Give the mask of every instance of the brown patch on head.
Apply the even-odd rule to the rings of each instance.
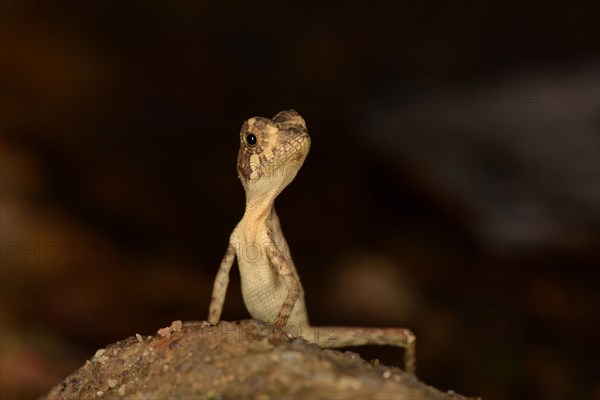
[[[294,110],[286,110],[278,113],[273,119],[274,122],[279,123],[283,125],[290,126],[301,126],[306,131],[306,125],[304,119]]]
[[[296,111],[290,110],[278,113],[272,120],[264,117],[253,117],[243,123],[240,133],[240,147],[237,165],[238,173],[243,183],[257,179],[272,171],[276,170],[291,159],[298,161],[303,160],[308,151],[310,141],[304,120]]]

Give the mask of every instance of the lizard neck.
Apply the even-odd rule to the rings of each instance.
[[[247,192],[246,197],[246,203],[245,212],[242,219],[245,223],[256,224],[262,223],[268,219],[272,212],[274,207],[274,201],[277,196],[279,191],[275,190],[270,190],[259,195],[258,195]]]

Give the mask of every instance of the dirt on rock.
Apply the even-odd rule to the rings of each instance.
[[[283,333],[253,319],[234,322],[223,321],[214,327],[202,322],[175,322],[152,336],[136,335],[101,349],[78,370],[57,385],[47,394],[46,399],[97,399],[188,398],[302,398],[441,399],[465,399],[452,392],[444,393],[421,382],[414,376],[376,362],[369,363],[355,353],[321,349],[300,339],[289,339]]]

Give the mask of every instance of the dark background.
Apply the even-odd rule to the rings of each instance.
[[[174,320],[205,320],[213,279],[231,231],[243,213],[244,194],[234,171],[241,121],[255,115],[271,117],[280,110],[294,108],[305,117],[314,144],[304,168],[278,201],[278,211],[307,294],[308,311],[315,324],[411,327],[418,336],[418,377],[439,388],[492,399],[600,399],[597,351],[600,344],[598,315],[600,195],[598,116],[597,9],[554,4],[458,2],[425,3],[392,1],[296,2],[105,1],[63,2],[0,1],[1,262],[1,394],[2,399],[40,396],[107,344],[138,333],[150,334]],[[223,318],[247,318],[240,296],[238,270],[234,270]],[[401,354],[385,348],[367,348],[361,354],[397,365]]]

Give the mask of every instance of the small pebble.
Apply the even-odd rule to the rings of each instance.
[[[172,331],[176,332],[181,330],[183,325],[181,320],[177,320],[172,322],[171,327]]]

